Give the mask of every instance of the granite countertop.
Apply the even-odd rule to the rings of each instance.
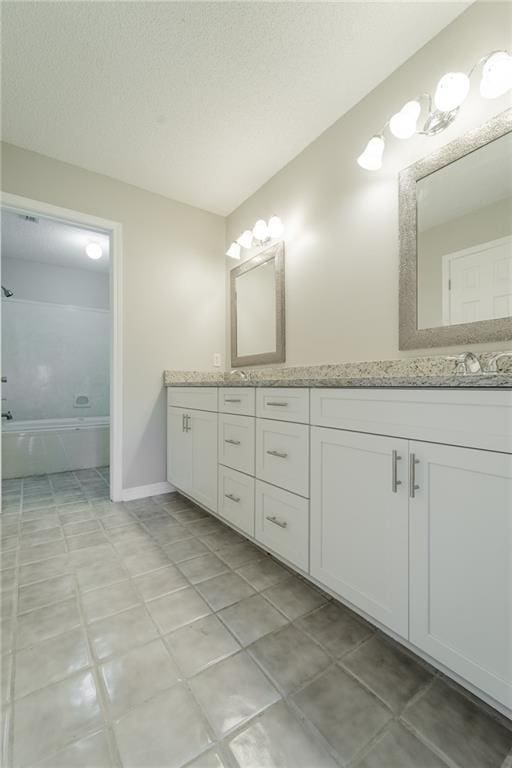
[[[465,374],[456,370],[458,361],[446,356],[425,357],[378,361],[365,361],[326,365],[295,367],[269,367],[265,369],[244,369],[242,378],[239,371],[233,373],[168,370],[164,371],[164,387],[176,386],[269,387],[291,387],[388,388],[392,387],[407,388],[477,388],[512,389],[512,358],[503,358],[500,362],[500,372],[491,374]],[[483,369],[493,353],[479,353],[478,357]]]

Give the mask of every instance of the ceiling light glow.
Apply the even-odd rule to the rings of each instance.
[[[240,259],[241,253],[241,248],[240,243],[236,242],[231,243],[231,244],[226,252],[226,255],[231,258],[236,259]]]
[[[481,96],[487,99],[492,99],[497,98],[505,94],[508,90],[512,89],[512,56],[504,51],[498,51],[491,55],[484,64],[480,86],[480,92]]]
[[[382,166],[382,157],[385,146],[384,140],[382,136],[374,136],[369,141],[363,153],[358,157],[357,161],[360,166],[366,170],[379,170]]]
[[[413,136],[417,128],[417,123],[421,110],[421,106],[418,101],[414,100],[406,103],[399,112],[392,116],[390,120],[389,127],[391,132],[396,138],[403,139],[407,139]]]
[[[85,250],[86,254],[89,258],[93,260],[97,260],[101,258],[103,254],[103,251],[99,243],[95,242],[91,242],[86,245]]]

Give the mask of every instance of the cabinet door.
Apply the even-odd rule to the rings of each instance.
[[[256,423],[256,474],[257,478],[306,497],[309,495],[309,427],[303,424],[287,423],[266,419],[257,418]]]
[[[219,442],[218,449],[219,463],[248,474],[254,475],[255,433],[255,417],[224,414],[219,414]]]
[[[190,495],[200,503],[214,512],[217,510],[217,438],[218,414],[206,411],[189,410],[189,429],[188,435],[191,440],[191,486]]]
[[[332,429],[313,427],[311,431],[311,574],[338,594],[402,636],[408,636],[408,516],[407,459],[408,444],[405,440]],[[392,485],[395,466],[397,483],[395,492]],[[393,451],[397,451],[397,460],[395,464]]]
[[[410,450],[418,461],[415,467],[417,489],[410,501],[410,641],[506,706],[512,709],[512,455],[418,442],[410,442]]]
[[[186,429],[185,419],[187,411],[183,409],[175,407],[169,407],[167,410],[168,415],[167,420],[167,480],[178,489],[186,493],[190,493],[192,476],[191,465],[191,443],[190,436]]]
[[[254,537],[254,478],[229,468],[219,465],[218,474],[218,515],[249,535]]]

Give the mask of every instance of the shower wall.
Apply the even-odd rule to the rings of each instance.
[[[2,375],[8,378],[3,388],[4,406],[11,411],[16,421],[71,417],[109,416],[110,315],[108,309],[109,275],[23,260],[2,259],[2,282],[15,291],[12,298],[2,300]]]

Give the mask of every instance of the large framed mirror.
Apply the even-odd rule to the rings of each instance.
[[[285,362],[285,290],[284,243],[280,242],[260,252],[233,269],[230,274],[231,300],[231,363],[233,367]]]
[[[469,132],[401,172],[399,179],[400,237],[399,310],[399,348],[403,350],[487,342],[498,342],[512,339],[512,108],[476,129]]]

